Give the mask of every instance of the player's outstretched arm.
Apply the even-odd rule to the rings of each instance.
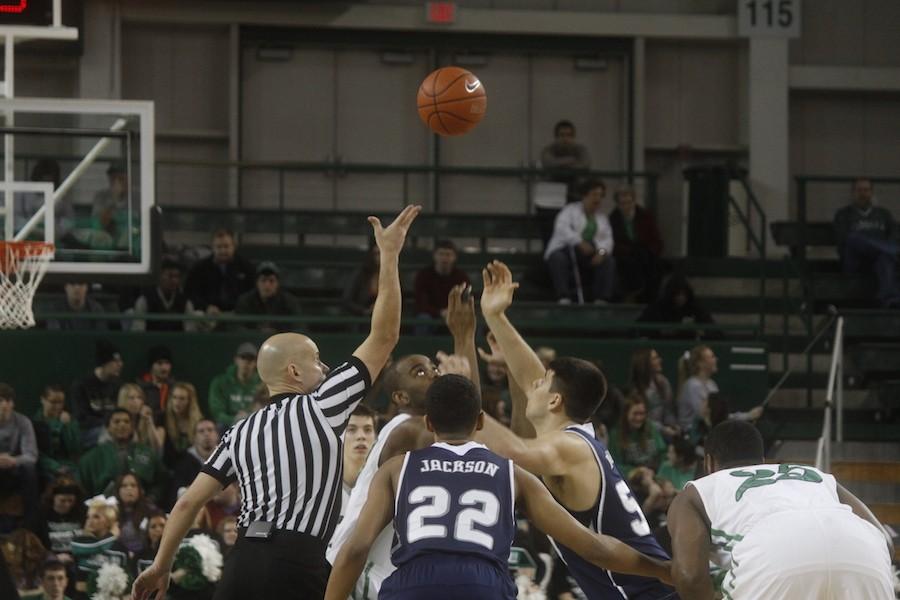
[[[543,476],[561,476],[574,472],[583,467],[585,463],[595,460],[588,445],[573,435],[558,431],[530,439],[523,439],[488,415],[484,415],[484,427],[476,433],[475,439],[497,454],[513,460],[515,464],[536,475]]]
[[[475,339],[476,322],[474,304],[474,299],[471,294],[468,284],[454,286],[448,294],[448,306],[446,318],[446,322],[454,342],[453,354],[466,358],[469,364],[470,372],[468,378],[472,381],[476,389],[480,390],[480,379],[476,352]]]
[[[676,588],[681,597],[699,600],[714,600],[715,594],[709,570],[709,559],[711,546],[709,524],[698,493],[694,487],[689,485],[675,497],[668,511],[668,526],[672,540],[673,552],[672,570]]]
[[[629,546],[612,537],[594,533],[585,528],[555,501],[545,486],[532,475],[516,467],[516,478],[517,498],[524,506],[526,514],[535,526],[558,542],[568,547],[580,556],[601,568],[621,573],[657,578],[666,583],[671,584],[670,562],[647,557]]]
[[[187,532],[194,522],[198,513],[222,488],[222,484],[215,478],[201,471],[187,490],[176,503],[171,512],[162,537],[157,554],[151,566],[142,572],[133,584],[132,595],[133,600],[146,600],[153,597],[160,599],[164,597],[168,587],[170,573],[176,552]]]
[[[387,228],[383,228],[377,217],[368,217],[373,229],[376,243],[380,252],[380,266],[378,284],[378,293],[372,314],[370,334],[353,354],[364,363],[372,381],[378,376],[399,339],[402,298],[399,277],[398,260],[410,226],[421,210],[421,206],[407,206]]]
[[[508,267],[500,261],[491,261],[483,271],[484,288],[480,303],[486,323],[494,335],[507,363],[511,376],[526,393],[532,388],[534,382],[544,376],[545,370],[539,358],[509,321],[504,311],[512,304],[514,291],[519,285],[512,280],[512,275]]]
[[[367,500],[361,511],[356,528],[343,546],[335,559],[326,589],[325,600],[347,600],[353,591],[356,582],[363,571],[369,550],[385,526],[394,518],[394,481],[402,465],[402,457],[396,457],[379,469],[372,481]]]

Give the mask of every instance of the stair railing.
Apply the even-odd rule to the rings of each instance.
[[[825,402],[822,434],[818,440],[815,467],[829,472],[831,465],[832,413],[834,410],[836,423],[836,441],[840,443],[843,439],[843,327],[844,321],[843,317],[838,317],[837,321]]]

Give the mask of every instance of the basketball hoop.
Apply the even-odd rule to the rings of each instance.
[[[52,243],[27,241],[16,242],[12,241],[0,241],[0,329],[28,328],[35,325],[32,303],[35,292],[45,273],[49,262],[54,256],[55,247]]]

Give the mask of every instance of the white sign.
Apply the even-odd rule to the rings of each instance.
[[[801,0],[737,0],[738,34],[744,37],[780,37],[795,38],[800,36]]]

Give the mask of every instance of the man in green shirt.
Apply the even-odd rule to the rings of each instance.
[[[52,559],[45,562],[41,568],[41,588],[43,592],[41,596],[37,597],[35,600],[71,600],[64,593],[68,583],[68,579],[65,565],[62,562]]]
[[[243,342],[237,349],[234,359],[234,363],[222,374],[216,376],[210,384],[208,402],[210,411],[217,425],[222,429],[228,428],[237,421],[246,417],[252,410],[251,406],[253,402],[255,393],[260,385],[260,379],[256,369],[257,347],[249,342]]]
[[[112,440],[99,445],[84,455],[79,464],[80,481],[89,495],[103,494],[111,497],[116,493],[113,488],[115,479],[124,473],[132,472],[138,477],[151,500],[157,502],[161,501],[165,475],[163,467],[155,451],[146,445],[133,442],[133,426],[131,414],[126,409],[114,409],[107,418],[107,430]]]
[[[56,384],[47,384],[41,395],[41,407],[32,417],[39,453],[38,463],[42,476],[47,480],[53,480],[56,476],[66,473],[74,475],[78,472],[77,461],[81,451],[81,432],[78,424],[65,409],[65,392],[63,386]]]

